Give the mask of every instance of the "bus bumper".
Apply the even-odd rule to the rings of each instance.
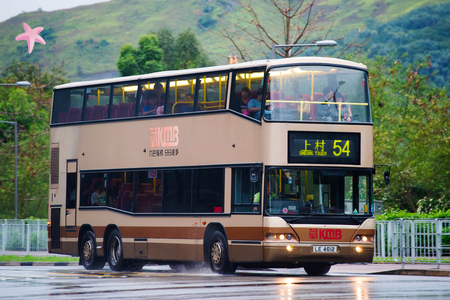
[[[374,252],[374,244],[351,243],[343,244],[302,244],[294,243],[290,244],[282,243],[265,243],[264,248],[264,262],[270,263],[273,262],[298,263],[324,262],[337,263],[365,262],[372,263]],[[336,247],[336,252],[314,252],[314,246],[325,246]]]

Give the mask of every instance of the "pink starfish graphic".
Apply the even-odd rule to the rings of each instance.
[[[25,33],[19,34],[15,39],[16,41],[21,40],[26,40],[28,44],[28,51],[31,55],[34,45],[34,43],[37,42],[45,45],[46,44],[44,40],[40,35],[39,37],[39,33],[45,29],[42,27],[37,27],[33,29],[26,23],[23,23]]]

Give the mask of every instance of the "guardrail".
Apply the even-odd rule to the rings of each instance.
[[[376,221],[375,249],[374,258],[380,261],[401,262],[403,267],[405,262],[436,262],[438,269],[444,256],[450,258],[450,219],[438,219],[434,220],[424,219],[418,220],[410,220]],[[6,251],[26,251],[27,253],[38,251],[47,251],[47,224],[46,220],[0,220],[0,243],[1,255]]]
[[[48,237],[47,230],[47,221],[43,220],[4,220],[0,220],[0,239],[1,255],[6,251],[26,251],[26,253],[38,251],[47,251],[47,241]]]
[[[446,219],[438,219],[432,220],[428,219],[410,220],[401,219],[392,221],[376,221],[375,251],[374,256],[380,260],[401,262],[403,267],[406,262],[414,263],[419,262],[436,262],[438,269],[441,263],[442,256],[446,256],[450,258],[450,220]]]

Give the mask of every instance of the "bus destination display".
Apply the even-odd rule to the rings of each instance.
[[[351,164],[356,165],[360,164],[360,133],[343,133],[321,132],[291,132],[288,133],[288,163],[309,163],[332,164]]]

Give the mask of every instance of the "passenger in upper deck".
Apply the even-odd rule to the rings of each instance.
[[[241,96],[240,105],[241,111],[239,111],[245,115],[249,115],[248,108],[248,103],[250,100],[250,91],[248,87],[243,87],[241,91]]]
[[[143,92],[142,100],[143,102],[146,101],[145,104],[146,103],[143,108],[143,115],[155,115],[156,113],[158,99],[156,98],[151,90],[147,90]]]
[[[336,106],[331,104],[333,100],[334,94],[329,87],[325,87],[323,90],[324,97],[319,100],[319,102],[328,102],[326,103],[317,104],[316,111],[316,120],[321,121],[325,121],[329,122],[333,121],[334,110],[335,111],[336,110]]]
[[[186,94],[184,102],[186,103],[181,106],[179,110],[180,113],[191,112],[193,111],[194,95],[190,93],[188,94]],[[202,110],[200,104],[197,105],[197,110]]]
[[[256,99],[252,99],[248,101],[247,107],[248,107],[249,116],[259,120],[261,115],[261,105],[263,90],[264,89],[260,88],[257,91],[257,95]]]
[[[352,120],[352,114],[351,110],[350,105],[346,104],[341,104],[341,120],[348,121],[346,122],[351,122]],[[332,110],[333,116],[333,120],[336,121],[340,121],[339,118],[339,107],[340,106],[336,105],[336,109]],[[346,103],[342,100],[344,100],[344,98],[342,94],[338,92],[336,92],[335,97],[334,96],[336,103]]]
[[[257,91],[257,98],[255,99],[251,99],[248,104],[248,107],[249,115],[254,118],[259,120],[261,116],[261,109],[263,93],[263,88],[259,88]],[[270,105],[266,105],[266,111],[268,110],[272,111],[273,110],[273,106],[269,104]]]
[[[163,85],[161,83],[157,82],[154,86],[153,93],[157,100],[157,105],[159,106],[163,106],[164,104],[164,99],[162,98],[162,94],[164,90]]]
[[[143,115],[155,115],[163,114],[164,110],[164,98],[162,97],[163,93],[162,93],[164,89],[161,83],[157,82],[154,86],[153,90],[148,90],[144,91],[143,96],[142,95],[144,101],[145,100],[150,101],[148,105],[144,106],[143,111]]]

